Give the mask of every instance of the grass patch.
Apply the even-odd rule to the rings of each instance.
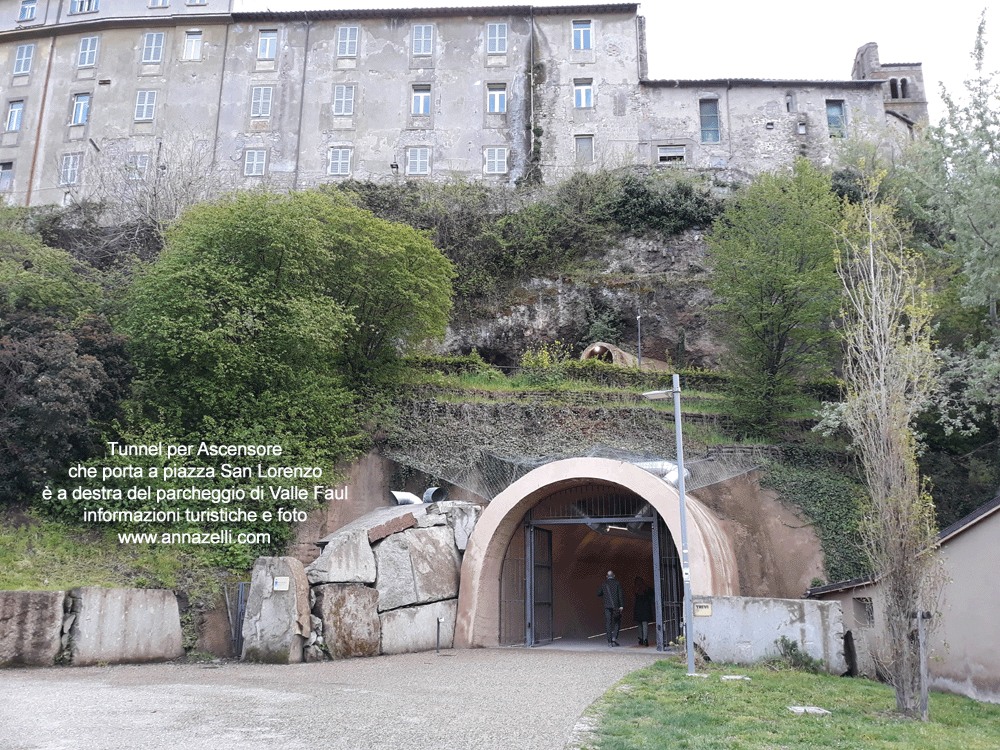
[[[934,693],[930,695],[930,722],[907,720],[895,713],[895,698],[890,687],[874,682],[792,671],[712,665],[701,670],[708,677],[688,677],[684,666],[675,661],[662,661],[633,673],[610,690],[589,710],[599,720],[594,736],[582,746],[588,750],[642,750],[647,748],[773,750],[780,748],[836,748],[846,750],[984,750],[997,748],[997,727],[1000,723],[1000,707],[976,702],[968,698]],[[817,706],[833,712],[829,715],[796,715],[787,710],[789,705]],[[751,680],[722,681],[723,675],[744,674]]]
[[[178,589],[186,593],[193,604],[211,605],[221,593],[221,585],[232,575],[212,564],[205,554],[179,547],[146,545],[120,545],[114,532],[57,522],[39,517],[28,511],[17,511],[0,518],[0,590],[67,590],[75,587],[88,586]]]

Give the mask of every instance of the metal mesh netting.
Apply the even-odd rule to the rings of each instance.
[[[491,500],[520,477],[549,462],[575,457],[597,457],[629,462],[663,477],[676,461],[673,414],[648,408],[612,408],[513,403],[448,403],[425,399],[407,403],[404,427],[382,451],[401,465],[423,472],[439,482],[449,483]],[[748,450],[716,451],[695,440],[685,440],[686,489],[690,491],[736,477],[760,465],[767,457]]]

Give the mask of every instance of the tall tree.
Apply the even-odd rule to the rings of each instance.
[[[283,195],[248,193],[189,209],[168,233],[166,250],[131,287],[124,321],[138,368],[137,395],[147,414],[177,436],[238,429],[256,430],[324,450],[328,458],[340,458],[356,429],[353,386],[376,365],[384,366],[397,350],[443,332],[450,303],[451,265],[422,233],[378,219],[336,195],[306,192]]]
[[[884,613],[887,630],[887,651],[882,657],[896,693],[898,710],[926,718],[926,706],[920,707],[920,656],[917,621],[913,615],[929,608],[928,573],[933,556],[928,553],[934,545],[934,508],[929,493],[924,490],[918,470],[913,422],[936,388],[936,361],[931,348],[931,307],[927,284],[917,257],[904,248],[890,203],[876,201],[878,179],[868,180],[862,203],[848,206],[837,267],[844,288],[843,333],[845,348],[844,378],[848,387],[842,415],[862,462],[871,503],[862,532],[872,568],[879,577],[884,597]]]
[[[732,375],[732,396],[738,417],[749,431],[760,434],[773,433],[784,413],[793,410],[799,399],[797,384],[804,377],[829,373],[830,347],[835,337],[830,324],[838,308],[838,283],[834,262],[834,231],[840,220],[839,201],[830,189],[830,180],[804,160],[798,160],[790,174],[764,174],[722,213],[708,239],[713,263],[711,286],[718,301],[713,310],[722,316],[732,348],[728,367]]]
[[[997,208],[1000,204],[1000,85],[995,74],[985,70],[986,26],[985,10],[978,27],[972,56],[976,74],[965,82],[965,102],[961,101],[942,88],[946,114],[937,126],[928,129],[926,143],[927,157],[918,176],[929,190],[931,207],[937,219],[953,232],[955,252],[961,262],[966,280],[962,302],[970,306],[987,306],[992,327],[1000,334],[997,300],[1000,295],[1000,222],[997,218]]]

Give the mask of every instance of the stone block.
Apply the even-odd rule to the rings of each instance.
[[[379,655],[381,627],[378,611],[378,593],[375,589],[359,584],[341,584],[333,583],[314,587],[316,598],[315,612],[323,622],[324,639],[332,658],[342,658]]]
[[[52,666],[61,650],[61,634],[63,626],[65,591],[0,591],[0,667],[27,666]]]
[[[178,603],[173,591],[158,589],[121,589],[84,587],[72,590],[74,619],[71,630],[71,660],[74,666],[83,666],[101,663],[116,663],[162,661],[180,657],[184,654]]]
[[[482,510],[481,506],[475,505],[462,505],[448,509],[449,524],[454,528],[454,539],[457,549],[464,552],[467,546],[469,538],[477,522]]]
[[[378,543],[374,548],[378,571],[375,584],[378,594],[378,611],[382,611],[415,604],[417,599],[412,563],[410,559],[408,540],[404,533],[389,536]]]
[[[438,622],[440,618],[440,648],[452,648],[453,644],[458,601],[453,599],[419,606],[402,608],[381,614],[381,653],[386,654],[398,654],[434,650],[437,645]]]
[[[326,545],[317,559],[306,568],[307,579],[311,584],[336,583],[374,583],[376,576],[376,561],[370,545],[367,531],[362,528],[352,528],[337,532],[328,537]]]
[[[391,535],[412,527],[416,525],[417,521],[413,513],[409,512],[368,529],[368,538],[370,544],[374,544],[383,539]]]
[[[303,649],[311,631],[309,600],[309,586],[304,567],[300,561],[291,557],[261,557],[255,562],[243,625],[244,646],[242,656],[244,660],[274,663],[296,663],[303,661]]]
[[[418,528],[426,528],[436,526],[441,526],[447,524],[448,520],[446,516],[442,514],[429,512],[418,519],[416,526]]]
[[[378,572],[375,585],[379,593],[378,607],[381,611],[457,597],[460,569],[460,557],[454,543],[453,532],[447,525],[422,529],[410,529],[382,540],[375,549]]]
[[[413,568],[415,587],[417,598],[416,603],[424,603],[457,597],[460,577],[461,559],[454,541],[454,533],[450,527],[445,526],[404,532],[409,540],[410,557]]]

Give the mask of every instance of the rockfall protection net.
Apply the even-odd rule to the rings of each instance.
[[[573,457],[597,457],[633,463],[662,477],[677,461],[673,414],[664,410],[636,407],[615,408],[511,402],[450,403],[427,399],[404,403],[403,427],[383,449],[384,454],[401,465],[425,473],[437,483],[455,485],[490,500],[523,475],[547,463]],[[711,448],[697,440],[697,420],[684,416],[683,428],[693,433],[690,441],[685,433],[686,490],[691,491],[739,476],[761,465],[770,455],[766,448]]]

